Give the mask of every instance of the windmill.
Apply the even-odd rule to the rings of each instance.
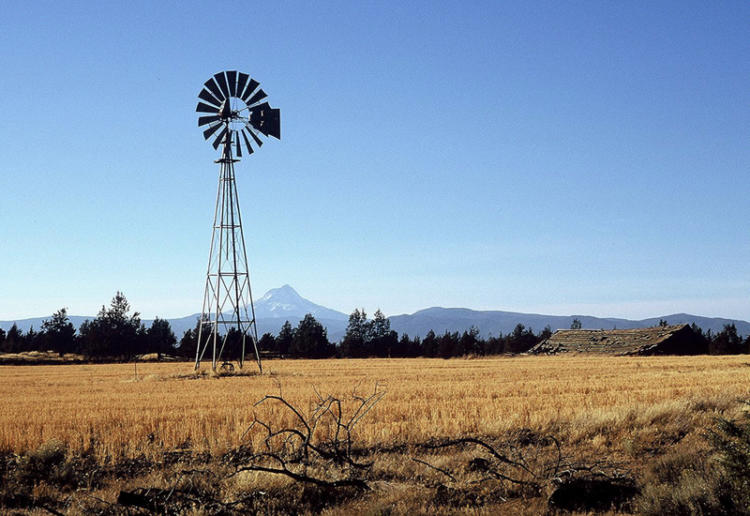
[[[243,151],[248,155],[254,152],[253,143],[259,148],[263,143],[261,136],[280,139],[280,110],[271,108],[267,102],[261,102],[268,96],[248,74],[235,71],[218,72],[205,83],[195,111],[202,114],[198,120],[198,127],[205,127],[203,134],[206,140],[211,140],[215,150],[221,146],[220,169],[212,236],[201,317],[199,323],[195,368],[198,369],[207,349],[212,349],[212,369],[216,371],[217,363],[221,360],[231,334],[240,342],[239,366],[243,367],[247,337],[251,340],[259,369],[263,372],[257,345],[258,340],[246,250],[235,177],[234,163],[242,157]],[[229,346],[238,344],[232,341]]]

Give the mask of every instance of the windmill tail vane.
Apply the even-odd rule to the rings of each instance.
[[[280,110],[273,108],[264,100],[268,96],[248,74],[235,71],[218,72],[207,81],[199,94],[196,112],[200,114],[197,125],[203,129],[203,135],[216,150],[222,144],[221,158],[216,161],[220,166],[215,212],[201,317],[199,321],[195,366],[196,370],[210,348],[213,371],[220,363],[222,368],[233,368],[228,361],[222,362],[222,357],[237,356],[238,366],[243,367],[247,340],[251,341],[258,367],[262,373],[261,359],[257,346],[258,340],[243,227],[235,178],[234,163],[243,157],[243,150],[248,156],[263,145],[263,137],[280,138]]]

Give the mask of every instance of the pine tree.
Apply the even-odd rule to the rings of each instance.
[[[57,351],[60,355],[73,352],[75,347],[75,329],[73,325],[70,321],[67,314],[67,308],[62,308],[53,314],[51,319],[44,321],[42,325],[42,335],[47,349]]]
[[[291,325],[287,319],[282,327],[276,339],[277,348],[279,353],[283,355],[288,354],[290,351],[292,343],[294,336],[294,332]]]
[[[147,346],[146,352],[155,352],[160,354],[172,354],[175,350],[176,338],[171,328],[170,324],[167,320],[156,317],[146,334]]]
[[[357,309],[350,315],[345,336],[341,344],[341,351],[343,356],[348,357],[364,357],[368,355],[370,351],[367,346],[371,340],[372,332],[372,325],[367,319],[366,313],[363,307],[361,311]]]
[[[331,352],[331,346],[328,340],[326,329],[310,314],[307,313],[294,332],[291,347],[291,354],[296,357],[319,358],[330,356]]]
[[[16,323],[14,323],[9,330],[4,340],[3,345],[2,351],[13,353],[17,353],[22,351],[23,343],[23,336],[21,332],[18,328]]]

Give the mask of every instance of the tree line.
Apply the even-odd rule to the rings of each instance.
[[[523,353],[551,336],[552,332],[548,326],[538,333],[520,323],[507,335],[482,337],[476,327],[462,332],[446,332],[440,335],[431,330],[423,338],[400,334],[390,328],[390,320],[378,309],[370,320],[364,309],[355,309],[349,318],[344,338],[338,343],[331,342],[323,325],[308,313],[294,328],[287,320],[276,335],[267,332],[259,339],[258,348],[266,355],[294,358],[437,357],[443,358]],[[167,319],[156,318],[148,328],[142,323],[138,312],[130,313],[130,305],[122,293],[118,291],[108,307],[103,306],[96,318],[84,322],[77,331],[69,320],[65,307],[59,310],[43,323],[39,332],[32,328],[25,334],[14,324],[7,333],[0,328],[0,352],[49,351],[80,354],[89,359],[129,360],[136,356],[148,353],[166,354],[194,358],[197,346],[198,326],[185,332],[178,343]],[[693,323],[692,328],[700,343],[696,348],[702,354],[731,354],[750,353],[750,336],[744,339],[738,334],[734,324],[725,325],[721,332],[704,331]],[[242,336],[236,329],[230,329],[226,338],[225,358],[233,358],[239,355]],[[580,329],[580,321],[575,320],[572,327]]]
[[[42,323],[40,331],[35,331],[32,326],[25,334],[14,324],[7,333],[0,328],[0,351],[10,353],[33,351],[52,351],[60,354],[73,353],[80,354],[90,359],[104,358],[119,360],[129,360],[138,355],[149,353],[174,354],[177,341],[168,321],[157,317],[148,328],[142,323],[138,312],[130,313],[130,306],[124,295],[118,291],[112,300],[109,308],[103,306],[95,319],[83,322],[77,331],[69,319],[66,308],[62,308]]]

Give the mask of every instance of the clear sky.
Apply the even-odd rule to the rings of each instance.
[[[217,155],[198,130],[195,106],[202,83],[217,71],[237,69],[258,80],[282,115],[282,137],[236,165],[255,298],[287,282],[312,301],[348,313],[358,306],[392,315],[434,306],[641,318],[683,312],[750,320],[750,1],[594,2],[327,2],[2,2],[0,34],[0,320],[47,315],[64,306],[76,315],[92,315],[120,289],[144,317],[179,317],[200,311],[216,189]]]

